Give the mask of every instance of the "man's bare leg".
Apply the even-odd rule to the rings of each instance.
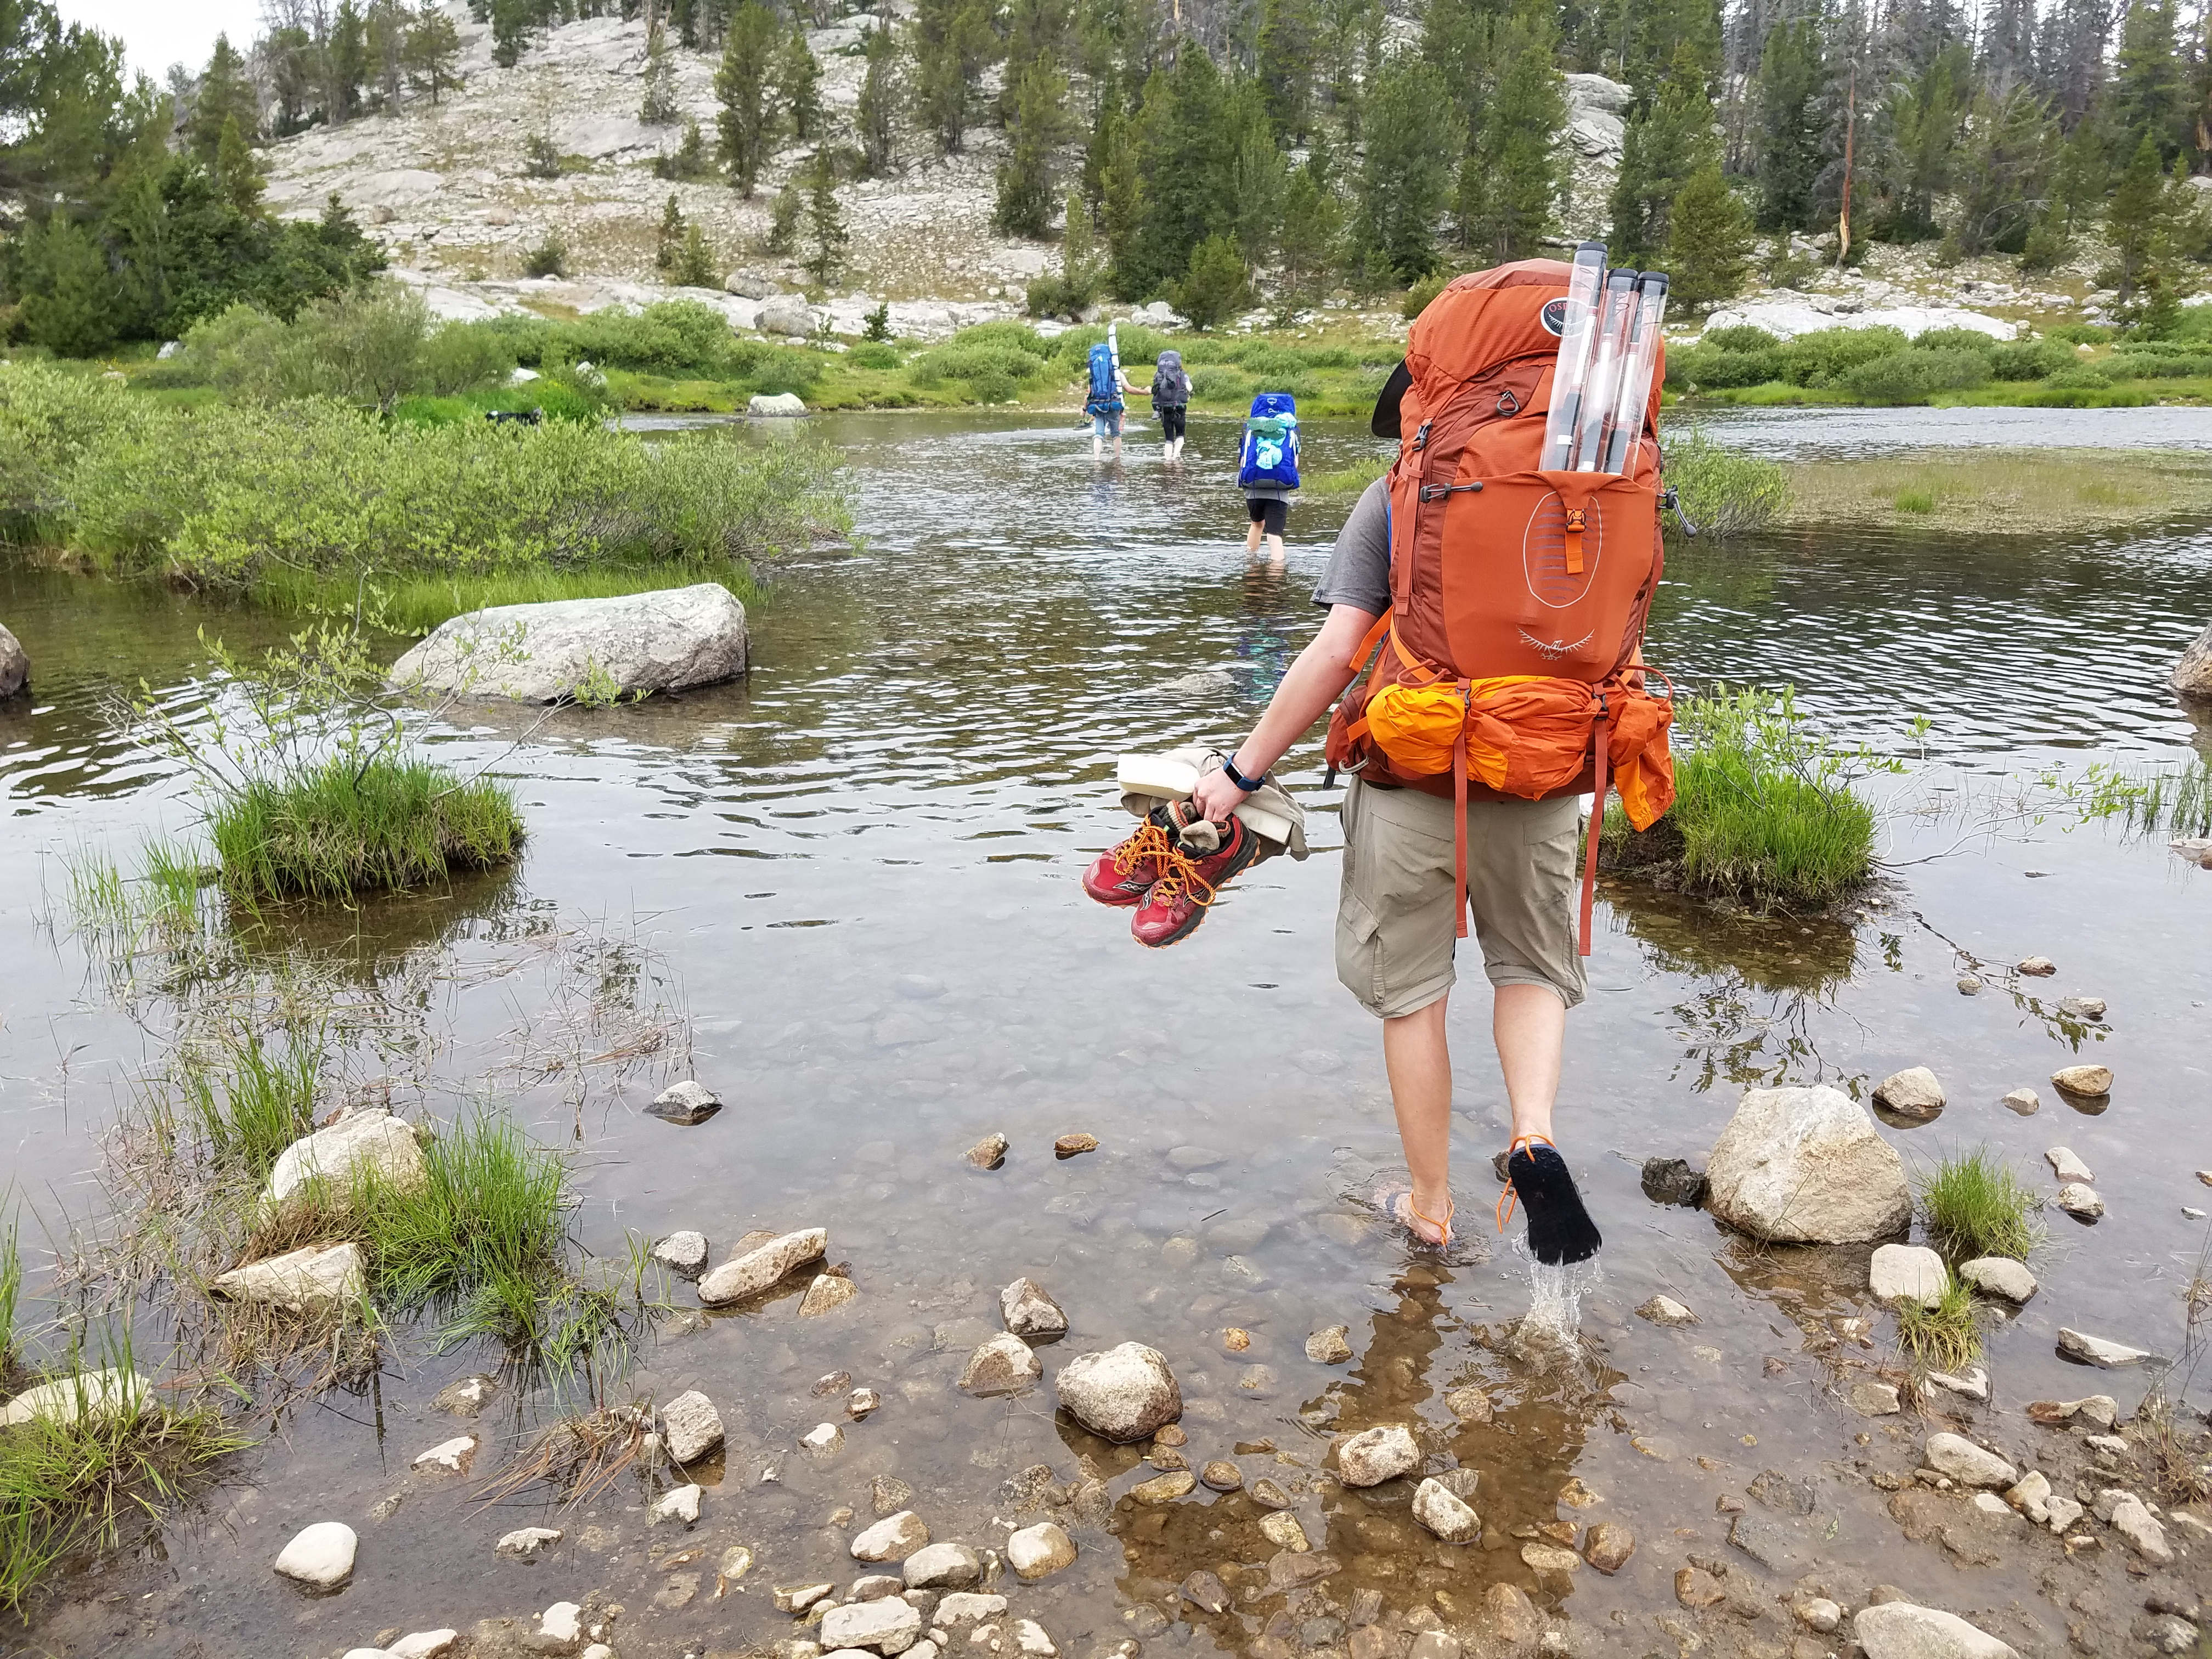
[[[1494,993],[1493,1033],[1511,1110],[1513,1139],[1528,1135],[1552,1138],[1552,1119],[1561,1067],[1566,1008],[1557,994],[1543,985],[1511,984],[1497,987]]]
[[[1452,1082],[1446,1032],[1447,994],[1413,1013],[1383,1021],[1384,1056],[1395,1111],[1413,1181],[1413,1206],[1419,1214],[1442,1223],[1449,1215],[1449,1152]],[[1434,1244],[1443,1241],[1436,1228],[1423,1225],[1417,1215],[1405,1218],[1417,1237]]]

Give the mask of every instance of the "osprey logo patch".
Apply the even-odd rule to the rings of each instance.
[[[1563,337],[1567,309],[1567,301],[1563,297],[1548,301],[1540,312],[1540,322],[1545,330],[1556,337]]]

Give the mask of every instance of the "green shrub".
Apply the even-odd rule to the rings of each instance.
[[[958,331],[948,343],[952,346],[985,346],[1010,347],[1042,361],[1053,356],[1053,347],[1026,324],[1011,320],[1002,320],[977,325]]]
[[[1765,526],[1784,508],[1788,499],[1787,475],[1778,463],[1716,443],[1694,428],[1686,439],[1670,441],[1662,448],[1663,482],[1676,491],[1684,514],[1701,534],[1720,539]],[[1680,521],[1664,514],[1662,526],[1671,532]]]
[[[1898,512],[1921,515],[1930,514],[1936,509],[1936,496],[1926,489],[1908,489],[1899,490],[1893,498],[1893,505]]]
[[[121,386],[96,376],[73,373],[43,363],[17,362],[0,367],[0,537],[45,538],[70,503],[67,479],[88,454],[121,441],[149,411]]]
[[[1007,401],[1017,396],[1022,382],[1045,371],[1045,361],[1016,346],[988,343],[970,343],[957,341],[921,354],[908,363],[908,376],[917,387],[932,388],[951,380],[964,383],[969,395],[981,402]]]
[[[1954,1278],[1948,1282],[1936,1307],[1929,1308],[1909,1299],[1898,1309],[1899,1342],[1923,1368],[1949,1372],[1963,1371],[1982,1356],[1984,1346],[1970,1287]]]
[[[1945,1158],[1919,1182],[1918,1206],[1931,1243],[1954,1262],[1994,1255],[2024,1261],[2039,1241],[2036,1228],[2027,1218],[2038,1200],[2008,1164],[1983,1148],[1964,1155]]]
[[[711,374],[749,368],[768,348],[760,343],[739,340],[722,312],[698,301],[668,301],[649,305],[634,315],[608,309],[557,326],[557,338],[574,359],[588,360],[604,368],[610,366],[661,374],[691,372]]]
[[[422,360],[422,378],[433,395],[447,396],[502,380],[518,364],[508,341],[476,324],[448,323],[433,331],[424,342]]]
[[[419,293],[397,283],[384,282],[303,307],[289,324],[241,303],[196,325],[185,336],[185,352],[225,396],[264,401],[322,395],[387,409],[407,392],[459,387],[434,387],[425,360],[433,320]],[[453,355],[447,353],[444,368],[454,367]],[[462,361],[475,354],[462,347]]]
[[[2114,337],[2114,331],[2107,326],[2082,322],[2063,322],[2051,325],[2046,331],[2048,337],[2076,345],[2084,344],[2094,345],[2109,343]]]
[[[1401,316],[1408,321],[1416,319],[1453,278],[1452,273],[1440,272],[1415,283],[1407,292],[1401,305]]]
[[[1095,324],[1070,327],[1048,343],[1057,372],[1077,375],[1083,372],[1091,345],[1107,339],[1107,326]],[[1154,362],[1161,350],[1178,346],[1178,341],[1149,327],[1125,323],[1116,327],[1115,337],[1121,362],[1126,366]],[[1184,349],[1186,362],[1194,361],[1192,349]]]
[[[1221,365],[1207,364],[1189,369],[1194,399],[1198,401],[1241,403],[1249,400],[1257,388],[1256,383],[1237,369]]]
[[[1928,351],[1964,351],[1987,358],[1992,356],[2001,343],[1985,333],[1972,329],[1954,327],[1924,331],[1911,340],[1911,349]]]
[[[1783,349],[1784,376],[1790,383],[1821,390],[1838,384],[1850,370],[1864,363],[1906,349],[1909,343],[1901,331],[1887,326],[1864,329],[1833,328],[1799,335]]]
[[[2110,377],[2136,379],[2181,379],[2212,374],[2212,357],[2166,355],[2125,349],[2115,353],[2102,365]]]
[[[2111,387],[2113,376],[2102,364],[2075,361],[2048,376],[2048,385],[2055,390],[2097,390]]]
[[[857,367],[878,371],[896,369],[902,360],[897,347],[886,343],[865,343],[854,348],[849,354],[849,361]]]
[[[2075,355],[2068,343],[2049,337],[1998,343],[1990,356],[1992,377],[1999,381],[2015,382],[2038,380],[2072,363]]]
[[[1928,350],[1907,349],[1862,363],[1846,373],[1843,381],[1856,396],[1869,404],[1893,405],[1923,403],[1936,391],[1969,389],[1985,383],[1990,377],[1990,360],[1978,353],[1945,349]]]
[[[1738,350],[1700,344],[1668,356],[1665,383],[1678,389],[1697,388],[1712,390],[1757,386],[1783,378],[1783,358],[1780,351],[1769,349]]]
[[[524,253],[524,274],[531,278],[564,277],[568,275],[568,248],[557,234],[551,234],[542,243]]]
[[[1748,325],[1737,325],[1704,331],[1698,342],[1699,345],[1739,353],[1768,351],[1779,348],[1784,343],[1770,331]]]

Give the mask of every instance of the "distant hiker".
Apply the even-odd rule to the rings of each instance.
[[[1246,496],[1249,522],[1245,546],[1248,553],[1257,553],[1265,533],[1269,563],[1279,567],[1284,562],[1288,496],[1299,488],[1299,442],[1294,398],[1290,393],[1262,392],[1255,396],[1250,407],[1240,454],[1238,485]]]
[[[1101,341],[1090,347],[1087,362],[1088,392],[1084,410],[1091,416],[1094,460],[1102,455],[1102,441],[1109,435],[1113,441],[1115,459],[1120,459],[1122,453],[1122,432],[1125,406],[1123,393],[1143,393],[1146,391],[1128,380],[1121,369],[1115,348],[1110,341]]]
[[[1327,742],[1329,764],[1353,774],[1340,813],[1346,848],[1334,948],[1339,978],[1382,1024],[1383,1059],[1412,1181],[1376,1193],[1376,1205],[1425,1244],[1452,1239],[1449,1159],[1453,1085],[1444,1017],[1468,909],[1493,995],[1493,1031],[1512,1120],[1499,1231],[1516,1202],[1526,1211],[1529,1253],[1549,1266],[1588,1260],[1602,1243],[1552,1137],[1567,1011],[1584,998],[1591,880],[1609,784],[1636,828],[1653,822],[1674,796],[1666,735],[1672,706],[1644,692],[1641,634],[1660,572],[1656,377],[1622,473],[1539,471],[1568,266],[1531,259],[1456,280],[1422,314],[1373,414],[1372,430],[1401,442],[1397,464],[1356,505],[1313,596],[1328,619],[1285,673],[1252,734],[1194,785],[1193,799],[1211,821],[1224,822],[1341,692]],[[1596,805],[1587,842],[1578,950],[1575,899],[1580,793],[1595,791]]]
[[[1170,349],[1159,353],[1150,394],[1164,432],[1164,460],[1179,461],[1183,446],[1191,384],[1178,350]]]

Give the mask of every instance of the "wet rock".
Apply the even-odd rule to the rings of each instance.
[[[1096,1137],[1086,1133],[1076,1132],[1058,1136],[1054,1144],[1055,1158],[1064,1160],[1096,1150],[1100,1144]]]
[[[750,416],[766,418],[791,418],[803,416],[808,412],[803,399],[797,394],[787,392],[776,393],[753,393],[749,399],[746,413]],[[779,330],[774,331],[785,332],[789,331]]]
[[[2094,1022],[2103,1022],[2107,1012],[2107,1003],[2103,998],[2072,995],[2061,999],[2057,1006],[2061,1013]]]
[[[1406,1659],[1462,1659],[1463,1646],[1458,1638],[1442,1630],[1425,1630],[1416,1635],[1407,1652]]]
[[[1304,1343],[1305,1357],[1315,1363],[1332,1365],[1344,1363],[1352,1358],[1353,1352],[1348,1340],[1348,1325],[1337,1325],[1310,1334]]]
[[[1833,1601],[1822,1597],[1815,1597],[1798,1604],[1795,1610],[1797,1620],[1806,1629],[1818,1634],[1832,1633],[1842,1623],[1843,1609]]]
[[[1272,1594],[1314,1583],[1341,1570],[1342,1564],[1332,1556],[1319,1553],[1301,1553],[1285,1549],[1269,1559],[1267,1592]]]
[[[680,1127],[690,1127],[702,1122],[720,1110],[722,1103],[714,1094],[695,1081],[686,1079],[662,1091],[645,1109],[648,1114]]]
[[[708,582],[629,596],[496,606],[453,617],[400,657],[388,672],[391,685],[410,692],[500,697],[546,704],[568,699],[588,679],[606,679],[623,693],[674,690],[728,681],[745,672],[748,643],[744,608],[725,586]]]
[[[1069,1328],[1066,1316],[1049,1294],[1032,1279],[1023,1276],[1002,1289],[1000,1298],[1002,1315],[1007,1331],[1020,1338],[1051,1339],[1064,1335]]]
[[[2164,1526],[2137,1498],[2126,1495],[2113,1507],[2109,1523],[2140,1556],[2157,1566],[2171,1565],[2175,1555],[2166,1539]]]
[[[969,1164],[980,1170],[994,1170],[1001,1167],[1010,1147],[1009,1138],[1002,1133],[994,1132],[971,1146],[964,1155]]]
[[[1008,1610],[1007,1598],[995,1593],[962,1592],[947,1593],[939,1602],[931,1622],[939,1630],[956,1630],[963,1626],[972,1626],[1001,1616]]]
[[[1686,1566],[1676,1571],[1674,1582],[1675,1597],[1682,1606],[1695,1610],[1709,1607],[1725,1599],[1726,1591],[1715,1576],[1698,1567]]]
[[[688,1528],[698,1520],[702,1489],[694,1483],[673,1488],[653,1503],[648,1513],[649,1525],[674,1521]]]
[[[914,1496],[914,1491],[908,1483],[894,1476],[878,1475],[872,1478],[870,1484],[871,1501],[874,1515],[879,1518],[894,1516],[909,1503]]]
[[[1386,1425],[1371,1428],[1347,1438],[1338,1449],[1339,1477],[1346,1486],[1370,1487],[1411,1472],[1420,1466],[1422,1455],[1410,1431],[1401,1425]]]
[[[1985,1256],[1962,1263],[1959,1269],[1960,1277],[1979,1291],[2017,1304],[2023,1304],[2036,1295],[2037,1280],[2023,1263],[2004,1256]]]
[[[2094,1220],[2104,1215],[2106,1206],[2103,1199],[2093,1188],[2076,1182],[2061,1186],[2054,1201],[2058,1207],[2080,1219]]]
[[[2160,1654],[2185,1655],[2198,1652],[2198,1632],[2196,1626],[2185,1619],[2173,1614],[2160,1614],[2142,1620],[2133,1633]]]
[[[1021,1392],[1042,1377],[1042,1366],[1032,1349],[1018,1336],[1004,1333],[975,1348],[964,1364],[957,1384],[962,1391],[975,1397],[993,1397]]]
[[[906,1557],[903,1563],[904,1582],[908,1589],[963,1589],[975,1584],[982,1576],[981,1561],[975,1551],[962,1542],[950,1541],[929,1544]]]
[[[1268,1513],[1261,1517],[1260,1528],[1263,1535],[1280,1548],[1296,1553],[1304,1553],[1310,1549],[1310,1542],[1297,1516],[1286,1509]]]
[[[2083,1065],[2063,1068],[2051,1074],[2051,1081],[2065,1094],[2090,1098],[2109,1094],[2113,1084],[2113,1073],[2109,1067],[2100,1065]]]
[[[2009,1487],[2019,1480],[2019,1472],[2002,1458],[1955,1433],[1940,1432],[1929,1436],[1923,1451],[1924,1461],[1931,1468],[1967,1487]]]
[[[802,1265],[822,1258],[827,1249],[827,1230],[814,1227],[770,1238],[710,1271],[699,1283],[698,1294],[702,1304],[715,1306],[738,1302],[769,1289]]]
[[[1028,1659],[1056,1659],[1058,1649],[1044,1629],[1031,1619],[1020,1619],[1013,1621],[1008,1633],[1012,1637],[1014,1651]]]
[[[1832,1087],[1748,1090],[1708,1157],[1709,1208],[1717,1217],[1756,1237],[1772,1242],[1869,1243],[1902,1231],[1911,1218],[1911,1199],[1901,1157],[1877,1132],[1869,1111]]]
[[[1519,1553],[1522,1563],[1538,1572],[1571,1573],[1578,1570],[1583,1564],[1581,1557],[1574,1551],[1555,1544],[1531,1540],[1522,1544]]]
[[[79,1373],[26,1389],[0,1407],[0,1428],[40,1419],[66,1425],[88,1419],[138,1416],[155,1401],[152,1383],[142,1374],[118,1367]]]
[[[1641,1184],[1644,1194],[1653,1202],[1666,1205],[1695,1206],[1705,1200],[1708,1182],[1705,1173],[1692,1169],[1685,1159],[1655,1158],[1647,1159],[1642,1166]]]
[[[1951,1613],[1901,1601],[1893,1601],[1862,1609],[1852,1620],[1851,1631],[1867,1659],[2020,1659],[2015,1650],[2008,1644]]]
[[[2016,964],[2016,972],[2030,976],[2047,977],[2056,974],[2056,964],[2047,957],[2038,955],[2024,958]]]
[[[573,1652],[583,1641],[583,1609],[579,1603],[563,1601],[554,1603],[540,1614],[538,1631],[523,1639],[525,1646],[537,1652],[560,1653]]]
[[[1061,1370],[1055,1382],[1059,1401],[1082,1426],[1103,1438],[1124,1444],[1142,1439],[1182,1415],[1182,1401],[1178,1385],[1164,1357],[1155,1350],[1133,1340],[1105,1351],[1076,1357]]]
[[[428,1179],[428,1164],[412,1127],[380,1108],[356,1112],[330,1127],[319,1130],[289,1145],[277,1156],[264,1194],[264,1203],[282,1204],[310,1181],[321,1181],[333,1192],[347,1192],[356,1179],[368,1179],[396,1190],[413,1190]]]
[[[2063,1182],[2093,1182],[2095,1178],[2093,1172],[2071,1149],[2064,1146],[2055,1146],[2047,1150],[2045,1155],[2057,1179]]]
[[[905,1580],[902,1575],[879,1573],[861,1576],[850,1586],[844,1599],[848,1602],[874,1600],[902,1594],[907,1587]]]
[[[793,1613],[803,1613],[834,1591],[835,1586],[829,1582],[817,1582],[787,1587],[776,1587],[772,1589],[773,1604],[778,1611]]]
[[[1591,1566],[1608,1577],[1616,1573],[1635,1552],[1637,1542],[1632,1530],[1625,1523],[1607,1521],[1590,1527],[1584,1541],[1584,1557]]]
[[[899,1561],[930,1543],[929,1529],[912,1510],[902,1510],[881,1520],[856,1534],[848,1548],[854,1559],[868,1562]]]
[[[459,1638],[459,1632],[453,1627],[409,1633],[389,1644],[385,1650],[394,1659],[440,1659],[453,1650]]]
[[[672,1461],[679,1465],[687,1464],[709,1453],[724,1443],[724,1427],[714,1406],[703,1393],[691,1389],[671,1401],[662,1409],[663,1439]]]
[[[843,1431],[834,1423],[826,1422],[818,1425],[801,1437],[799,1443],[801,1449],[816,1456],[828,1456],[842,1449],[843,1445]]]
[[[321,1522],[308,1525],[293,1537],[273,1562],[273,1569],[277,1574],[318,1589],[328,1589],[344,1583],[353,1572],[358,1538],[351,1528],[337,1522]]]
[[[1778,1470],[1768,1469],[1755,1477],[1747,1489],[1748,1495],[1771,1510],[1797,1516],[1806,1516],[1814,1513],[1818,1500],[1817,1488],[1810,1479],[1793,1478]]]
[[[1072,1565],[1077,1558],[1077,1546],[1066,1532],[1055,1523],[1046,1522],[1015,1531],[1006,1540],[1006,1561],[1024,1583],[1038,1580]]]
[[[853,1387],[853,1377],[849,1371],[841,1370],[829,1373],[817,1379],[809,1390],[811,1398],[824,1399],[848,1390]]]
[[[1923,1380],[1932,1387],[1977,1402],[1986,1402],[1990,1397],[1989,1375],[1983,1368],[1972,1368],[1961,1376],[1943,1372],[1929,1372]]]
[[[825,1650],[852,1648],[868,1649],[889,1656],[907,1650],[921,1633],[922,1613],[902,1599],[887,1599],[836,1606],[822,1618],[819,1638]]]
[[[1850,1406],[1863,1415],[1872,1417],[1899,1413],[1902,1408],[1899,1393],[1895,1385],[1867,1380],[1853,1385],[1847,1397]]]
[[[1185,1468],[1162,1474],[1131,1487],[1127,1496],[1139,1504],[1154,1506],[1173,1502],[1187,1496],[1197,1487],[1197,1477]]]
[[[13,697],[24,690],[29,681],[29,666],[27,656],[18,639],[5,626],[0,626],[0,699]]]
[[[215,1293],[234,1300],[276,1305],[295,1312],[341,1309],[359,1302],[365,1291],[362,1256],[357,1244],[349,1242],[327,1246],[308,1246],[225,1272],[212,1280],[208,1287]]]
[[[1218,1614],[1228,1612],[1233,1604],[1230,1595],[1219,1578],[1212,1572],[1200,1569],[1192,1572],[1182,1583],[1179,1593],[1182,1598],[1206,1613]]]
[[[1918,1120],[1931,1119],[1941,1112],[1946,1104],[1945,1094],[1936,1074],[1926,1066],[1914,1066],[1893,1074],[1875,1088],[1874,1097],[1875,1103],[1899,1115]]]
[[[704,1271],[709,1255],[708,1243],[704,1235],[696,1231],[681,1231],[669,1235],[655,1243],[652,1250],[653,1259],[682,1277],[694,1278]]]
[[[1243,1485],[1243,1474],[1237,1465],[1225,1460],[1212,1460],[1204,1464],[1199,1472],[1200,1480],[1211,1490],[1224,1492],[1237,1491]]]
[[[881,1407],[882,1397],[875,1389],[863,1387],[854,1389],[848,1396],[845,1407],[848,1416],[854,1421],[863,1420]]]
[[[1870,1261],[1869,1288],[1874,1299],[1885,1306],[1908,1300],[1928,1309],[1937,1306],[1948,1285],[1948,1275],[1941,1255],[1930,1248],[1903,1244],[1883,1244],[1875,1250]]]
[[[1272,1478],[1262,1477],[1250,1483],[1249,1492],[1255,1501],[1265,1508],[1279,1510],[1291,1509],[1293,1501],[1289,1493]]]
[[[1266,1396],[1278,1386],[1278,1377],[1272,1368],[1263,1364],[1255,1364],[1245,1367],[1237,1374],[1237,1385],[1239,1389],[1248,1393]]]
[[[1700,1322],[1695,1314],[1684,1304],[1663,1295],[1655,1295],[1635,1310],[1638,1316],[1655,1324],[1669,1327],[1686,1326]]]
[[[520,1559],[528,1559],[544,1553],[564,1536],[561,1529],[539,1527],[528,1527],[511,1531],[501,1536],[495,1546],[495,1553]]]
[[[477,1439],[472,1436],[462,1436],[447,1440],[417,1455],[411,1465],[416,1469],[459,1474],[466,1473],[477,1448]]]
[[[1471,1385],[1450,1391],[1445,1397],[1444,1404],[1461,1425],[1474,1425],[1492,1422],[1494,1413],[1492,1402],[1484,1389]]]
[[[2034,1522],[2043,1523],[2048,1520],[2047,1504],[2052,1491],[2049,1480],[2041,1472],[2032,1470],[2002,1494],[2004,1501]]]
[[[472,1418],[479,1414],[498,1389],[497,1379],[488,1375],[476,1374],[458,1380],[441,1388],[431,1401],[433,1408],[458,1417]]]
[[[1727,1539],[1731,1545],[1770,1571],[1784,1571],[1794,1560],[1796,1554],[1795,1540],[1784,1528],[1747,1511],[1734,1517]]]
[[[2057,1350],[2062,1355],[2100,1368],[2119,1369],[2148,1363],[2157,1358],[2154,1353],[2062,1327],[2057,1336]]]
[[[1480,1534],[1480,1521],[1475,1510],[1433,1478],[1424,1480],[1417,1489],[1412,1504],[1412,1516],[1418,1523],[1447,1543],[1463,1544],[1474,1541]]]
[[[2002,1098],[2001,1103],[2018,1115],[2025,1116],[2034,1114],[2039,1108],[2039,1099],[2033,1090],[2023,1087],[2008,1091]]]
[[[2045,1502],[2045,1522],[2053,1533],[2063,1536],[2079,1520],[2085,1511],[2084,1506],[2077,1500],[2062,1494],[2053,1494]]]
[[[1484,1639],[1478,1640],[1478,1650],[1485,1655],[1496,1654],[1502,1659],[1517,1659],[1534,1655],[1546,1635],[1546,1621],[1542,1611],[1525,1592],[1513,1584],[1492,1584],[1486,1593],[1479,1622]]]
[[[2110,1430],[2117,1420],[2118,1403],[2112,1396],[2099,1395],[2069,1401],[2032,1401],[2025,1408],[2031,1419],[2045,1426],[2071,1423],[2076,1419],[2102,1429]]]
[[[817,1317],[831,1312],[854,1299],[858,1294],[857,1287],[849,1278],[842,1273],[823,1273],[815,1277],[801,1300],[797,1314],[799,1318]]]

